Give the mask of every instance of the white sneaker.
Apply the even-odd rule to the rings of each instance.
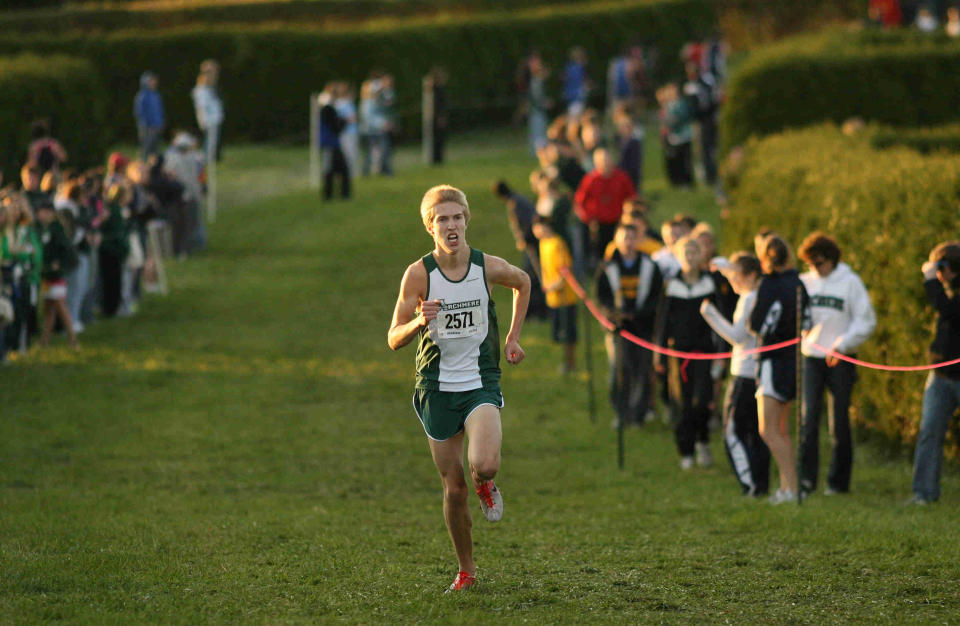
[[[74,334],[79,334],[84,332],[85,328],[84,324],[80,321],[73,321],[72,327]]]
[[[499,522],[503,515],[503,500],[502,495],[492,480],[491,480],[484,483],[476,489],[478,495],[480,499],[481,509],[486,519],[490,522]]]
[[[787,489],[780,489],[769,498],[770,504],[777,505],[787,503],[795,503],[799,500],[797,494],[791,490]]]
[[[696,464],[702,467],[711,467],[714,461],[708,444],[704,443],[696,443],[695,447],[696,451]]]
[[[695,459],[691,456],[686,456],[681,458],[681,462],[680,465],[682,470],[689,470],[693,468],[695,464]]]

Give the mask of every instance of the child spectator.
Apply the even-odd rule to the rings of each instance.
[[[656,312],[663,286],[663,280],[657,265],[649,256],[638,251],[639,230],[636,223],[622,222],[618,226],[614,240],[615,250],[610,260],[605,262],[597,276],[597,297],[608,318],[616,324],[618,330],[625,330],[649,342],[654,335]],[[606,344],[610,366],[610,398],[618,419],[624,424],[640,426],[647,420],[652,409],[652,353],[647,349],[621,338],[618,332],[607,333]]]
[[[960,403],[960,364],[933,370],[927,377],[922,406],[922,418],[915,451],[911,504],[922,505],[937,501],[940,495],[940,479],[945,438],[948,427]],[[931,251],[928,261],[921,266],[927,298],[937,314],[934,339],[930,347],[930,363],[936,363],[960,358],[960,241],[948,241],[938,245]]]
[[[631,199],[624,203],[624,208],[620,224],[633,224],[636,228],[636,251],[643,254],[650,256],[663,248],[663,244],[659,240],[652,237],[645,212]],[[617,249],[616,238],[606,248],[604,252],[604,262],[612,259]]]
[[[796,345],[762,353],[760,357],[757,396],[760,432],[779,468],[780,488],[770,499],[772,504],[796,502],[799,496],[795,457],[788,430],[790,407],[796,396]],[[761,260],[764,276],[758,288],[756,303],[748,322],[748,329],[758,336],[760,346],[772,345],[797,337],[797,318],[801,316],[801,328],[809,329],[809,298],[797,271],[792,267],[790,250],[786,242],[778,236],[771,235],[764,240]],[[798,293],[801,301],[798,311]]]
[[[560,369],[563,374],[573,373],[575,366],[575,351],[577,338],[576,325],[576,295],[561,274],[562,268],[573,272],[573,260],[567,244],[554,230],[549,219],[538,215],[534,221],[533,230],[540,243],[541,282],[546,296],[546,302],[550,310],[552,322],[552,337],[555,342],[564,345],[564,359]]]
[[[680,270],[680,264],[674,252],[674,247],[677,241],[683,236],[684,230],[684,226],[679,222],[675,220],[671,220],[661,224],[661,236],[664,244],[662,248],[654,252],[651,257],[658,265],[665,279],[673,278],[679,274]]]
[[[713,300],[716,296],[716,287],[713,277],[702,271],[703,251],[696,239],[688,236],[679,240],[674,247],[681,266],[681,273],[668,281],[665,287],[663,305],[659,318],[657,337],[659,345],[686,352],[712,352],[714,348],[713,334],[700,313],[700,307],[705,300]],[[656,371],[667,374],[669,396],[675,412],[680,409],[675,431],[677,447],[681,458],[681,469],[690,470],[695,464],[709,467],[713,462],[709,447],[708,421],[713,400],[713,383],[710,370],[710,360],[693,360],[670,357],[667,366],[663,362],[663,356],[659,354],[655,357]]]
[[[723,410],[724,436],[725,447],[731,466],[744,494],[756,497],[767,495],[769,485],[770,452],[759,433],[756,394],[757,356],[743,353],[757,347],[756,337],[747,331],[747,322],[754,307],[762,269],[758,258],[740,251],[732,256],[724,273],[739,297],[731,322],[713,303],[705,300],[701,306],[701,314],[714,331],[733,346],[730,370],[733,378],[728,387]]]
[[[816,489],[819,465],[819,428],[824,389],[828,389],[831,397],[829,428],[832,444],[831,460],[825,495],[849,492],[853,459],[853,446],[849,413],[850,397],[857,377],[855,365],[827,354],[815,344],[842,354],[855,356],[859,346],[870,337],[876,327],[876,317],[867,291],[861,279],[847,264],[840,262],[841,252],[835,240],[818,230],[804,238],[797,255],[812,268],[801,276],[811,302],[812,328],[804,337],[802,344],[804,375],[804,417],[802,439],[800,447],[800,487],[808,494]]]
[[[43,247],[43,266],[42,270],[44,309],[44,322],[40,345],[44,347],[48,346],[56,320],[58,317],[67,333],[70,345],[76,349],[77,343],[72,321],[66,305],[67,285],[65,274],[73,270],[77,265],[76,253],[57,217],[53,202],[44,202],[38,208],[34,227]]]

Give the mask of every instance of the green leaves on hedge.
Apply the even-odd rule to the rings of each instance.
[[[9,182],[19,177],[19,168],[25,160],[27,147],[30,141],[31,122],[38,118],[49,118],[56,137],[66,146],[70,157],[68,166],[83,167],[103,162],[109,132],[105,131],[107,110],[102,83],[92,63],[83,59],[61,55],[41,57],[32,53],[0,58],[0,145],[5,147],[0,162],[4,172],[4,181]]]
[[[724,240],[738,247],[750,247],[754,235],[761,225],[771,227],[796,246],[810,232],[819,228],[837,238],[844,260],[861,275],[871,295],[878,319],[877,332],[860,350],[860,359],[886,364],[909,365],[926,363],[934,314],[926,304],[920,267],[937,242],[960,237],[960,160],[949,154],[926,156],[900,146],[880,151],[870,147],[875,129],[865,129],[850,138],[828,124],[801,131],[791,131],[748,142],[737,164],[728,164],[727,181],[731,186],[731,211],[724,228]],[[923,375],[880,372],[861,368],[854,404],[858,421],[896,441],[913,442],[920,422]],[[960,452],[954,437],[953,453]]]

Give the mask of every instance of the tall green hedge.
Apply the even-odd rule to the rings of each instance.
[[[870,129],[848,138],[832,126],[821,126],[801,131],[791,131],[746,143],[743,155],[733,155],[740,163],[727,169],[731,208],[723,229],[724,242],[729,248],[750,247],[754,233],[763,225],[773,228],[796,246],[810,232],[818,228],[836,237],[842,251],[842,259],[861,275],[869,291],[878,319],[877,331],[859,352],[864,360],[886,364],[927,364],[926,352],[932,338],[933,312],[927,307],[920,267],[939,241],[960,238],[960,159],[947,155],[924,156],[907,148],[872,149]],[[894,440],[912,444],[919,428],[924,374],[880,372],[861,368],[854,401],[858,421]],[[958,451],[960,429],[954,429],[951,447],[955,456]]]
[[[732,77],[728,89],[728,102],[722,114],[722,136],[725,147],[737,145],[754,135],[760,136],[781,130],[826,121],[839,122],[856,115],[870,121],[897,126],[924,126],[960,120],[960,43],[943,37],[924,37],[918,34],[867,30],[859,32],[833,31],[818,35],[793,38],[753,54]]]
[[[37,118],[48,118],[55,134],[69,150],[69,165],[83,167],[102,162],[109,134],[104,131],[106,123],[106,110],[103,99],[90,95],[104,92],[99,76],[90,61],[59,55],[41,57],[29,54],[0,58],[0,146],[4,147],[0,155],[0,165],[3,169],[5,183],[19,178],[19,167],[23,164],[30,139],[30,123]]]
[[[158,75],[172,126],[195,126],[190,93],[200,61],[211,56],[222,64],[222,95],[226,108],[225,133],[228,139],[270,140],[305,137],[308,129],[307,96],[330,79],[342,78],[357,84],[374,68],[384,68],[396,76],[401,127],[410,136],[419,132],[421,79],[434,64],[443,64],[450,73],[449,92],[455,126],[508,120],[516,99],[513,77],[519,60],[535,45],[555,68],[562,68],[569,46],[586,45],[593,62],[592,72],[601,82],[605,73],[605,61],[638,35],[658,45],[664,72],[680,72],[677,53],[683,42],[714,25],[713,5],[707,0],[639,0],[495,13],[463,19],[409,23],[393,28],[367,28],[335,32],[273,27],[115,33],[97,37],[74,36],[0,37],[0,53],[28,50],[46,54],[64,52],[90,60],[102,73],[106,89],[92,95],[103,99],[110,113],[111,130],[116,138],[129,140],[135,135],[130,106],[142,71],[152,68]],[[556,80],[553,93],[560,95]]]

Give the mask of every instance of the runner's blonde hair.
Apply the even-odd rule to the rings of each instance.
[[[470,219],[470,212],[468,203],[465,194],[460,190],[449,185],[438,185],[428,190],[425,194],[422,200],[420,210],[422,219],[426,228],[430,229],[435,213],[435,208],[437,205],[449,202],[455,203],[463,207],[465,221],[468,223]]]

